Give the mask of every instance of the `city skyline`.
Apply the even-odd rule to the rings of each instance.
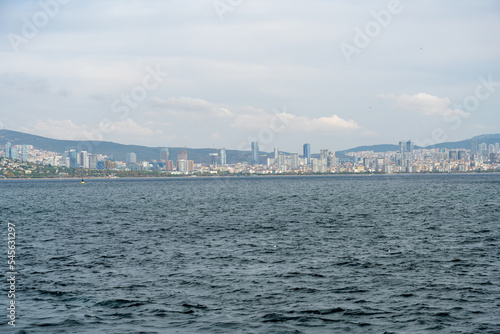
[[[0,5],[1,33],[5,38],[0,41],[0,80],[3,111],[0,117],[0,127],[62,139],[110,141],[151,146],[224,147],[228,149],[250,149],[251,141],[259,141],[261,151],[271,151],[276,145],[290,152],[306,142],[338,151],[370,142],[381,144],[411,137],[417,145],[452,141],[485,133],[500,133],[500,74],[496,69],[500,54],[499,43],[492,43],[500,33],[497,1],[467,2],[458,7],[454,1],[338,1],[334,2],[260,1],[243,2],[222,12],[208,2],[130,1],[121,5],[118,11],[112,1],[89,1],[80,4],[55,0],[40,2],[4,2]],[[414,30],[415,22],[425,21],[425,28]]]
[[[383,152],[366,151],[351,152],[337,156],[336,152],[324,148],[320,149],[320,153],[313,158],[311,154],[311,147],[309,143],[303,144],[303,155],[296,153],[284,153],[276,146],[273,153],[260,154],[258,142],[252,142],[248,158],[227,163],[225,148],[208,154],[210,159],[208,164],[189,160],[187,148],[177,151],[177,161],[169,160],[169,148],[160,148],[157,159],[149,160],[138,159],[135,152],[126,152],[125,162],[115,160],[114,156],[98,155],[82,150],[72,149],[65,151],[62,156],[55,152],[39,151],[32,145],[13,145],[9,141],[4,145],[3,156],[14,164],[3,162],[2,174],[5,178],[5,171],[17,167],[21,168],[17,173],[26,171],[21,167],[15,164],[16,159],[22,162],[33,162],[43,165],[99,170],[132,171],[153,171],[167,173],[171,175],[189,175],[193,174],[208,175],[223,175],[239,173],[262,174],[275,174],[292,173],[296,174],[357,173],[378,173],[391,174],[396,173],[463,172],[500,171],[500,137],[497,135],[497,142],[489,144],[475,137],[470,140],[470,149],[461,148],[457,149],[416,148],[412,140],[401,140],[397,149]],[[36,169],[28,169],[30,173]]]

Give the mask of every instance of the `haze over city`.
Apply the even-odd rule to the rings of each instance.
[[[224,147],[228,149],[249,149],[251,141],[258,140],[262,151],[271,151],[276,146],[283,150],[297,153],[306,141],[317,149],[341,150],[367,144],[397,143],[403,139],[413,139],[417,145],[465,139],[479,134],[500,132],[500,75],[498,71],[500,30],[500,3],[496,1],[471,2],[462,7],[455,1],[310,1],[306,3],[295,1],[181,1],[54,1],[40,2],[1,2],[0,7],[0,73],[1,127],[59,139],[87,140],[92,139],[153,146]]]

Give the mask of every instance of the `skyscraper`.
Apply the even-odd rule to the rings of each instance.
[[[11,146],[10,153],[10,158],[16,160],[18,159],[18,150],[16,146],[12,147]]]
[[[225,148],[221,148],[219,153],[220,157],[220,164],[222,165],[226,165],[227,163],[226,153],[226,149]]]
[[[218,153],[210,153],[209,155],[211,159],[211,163],[214,168],[217,168],[218,166]]]
[[[279,152],[279,148],[278,147],[274,147],[274,159],[276,160],[278,157]]]
[[[295,169],[299,167],[299,154],[297,153],[295,153],[291,155],[290,160],[290,164],[291,168]]]
[[[413,155],[414,145],[413,141],[409,140],[410,141],[400,141],[399,145],[400,147],[400,156],[401,154],[402,165],[407,167],[411,166],[411,164],[413,160]]]
[[[183,151],[179,151],[177,154],[177,161],[182,160],[186,160],[186,161],[188,160],[187,156],[187,152],[186,147]]]
[[[77,168],[78,155],[76,149],[72,149],[68,152],[69,158],[69,167],[73,168]]]
[[[321,149],[320,152],[320,159],[327,159],[328,155],[328,149]]]
[[[98,162],[97,155],[91,154],[89,154],[88,157],[88,162],[89,160],[88,167],[88,168],[93,169],[98,169]]]
[[[162,150],[161,148],[160,155],[160,161],[168,161],[169,159],[169,152],[168,148],[163,148]]]
[[[85,168],[89,168],[89,162],[88,153],[85,151],[81,151],[79,155],[80,157],[79,162],[80,160],[80,167]]]
[[[251,143],[252,163],[255,164],[259,164],[259,149],[258,142],[253,142]]]
[[[5,146],[5,156],[7,159],[11,159],[12,157],[11,152],[12,146],[10,142],[7,142]]]
[[[135,153],[131,152],[126,154],[126,162],[127,166],[129,166],[137,163],[137,158]]]
[[[307,160],[306,159],[307,164],[310,164],[311,162],[311,156],[310,145],[311,144],[307,143],[303,145],[303,155]]]
[[[478,146],[477,139],[472,139],[471,142],[471,155],[476,155],[478,152]]]
[[[463,150],[459,150],[458,153],[458,157],[457,155],[458,160],[465,160],[466,158],[466,152]]]
[[[28,160],[28,154],[27,147],[26,145],[22,145],[21,157],[21,161],[23,162],[27,162]]]
[[[280,153],[278,154],[277,163],[279,169],[280,167],[280,169],[284,166],[286,165],[285,160],[285,155],[284,153]]]

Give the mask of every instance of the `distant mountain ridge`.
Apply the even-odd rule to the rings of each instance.
[[[58,140],[11,130],[0,129],[0,145],[4,146],[9,140],[13,145],[20,145],[21,144],[33,145],[34,148],[61,153],[74,148],[79,150],[84,150],[95,154],[113,155],[116,160],[125,161],[126,153],[133,152],[136,153],[138,161],[148,160],[160,160],[160,151],[162,148],[167,147],[169,149],[170,158],[168,159],[176,161],[177,160],[177,153],[185,149],[181,147],[168,147],[168,146],[163,147],[148,147],[139,145],[125,145],[108,141],[94,141]],[[425,148],[470,149],[472,139],[478,139],[478,144],[485,143],[488,145],[500,142],[500,134],[485,134],[457,142],[445,142],[445,143],[436,144]],[[209,153],[216,153],[220,151],[216,148],[186,148],[188,154],[188,159],[196,161],[197,163],[209,163],[210,161]],[[338,151],[339,156],[343,156],[345,153],[362,151],[386,152],[399,150],[399,145],[394,144],[378,144],[379,145],[359,146],[348,150]],[[249,162],[251,159],[250,151],[226,150],[227,160],[228,163]],[[274,153],[261,152],[262,156],[271,157],[274,156]],[[317,154],[311,155],[316,158]]]
[[[415,149],[419,149],[423,148],[430,149],[439,149],[443,148],[448,149],[471,149],[471,141],[477,138],[478,144],[485,143],[488,145],[498,143],[500,143],[500,134],[486,134],[484,135],[480,135],[469,139],[453,142],[445,142],[437,144],[424,147],[416,146],[415,145]],[[338,151],[344,153],[366,151],[380,152],[397,151],[399,150],[399,145],[387,144],[380,144],[382,145],[361,146],[353,148],[343,151]]]
[[[144,161],[159,160],[161,149],[167,147],[169,151],[169,160],[177,161],[177,153],[185,149],[182,147],[170,147],[166,146],[162,147],[151,147],[136,145],[127,145],[106,141],[89,141],[63,140],[53,139],[11,130],[0,130],[0,145],[4,146],[8,141],[15,145],[22,145],[20,144],[32,145],[38,149],[62,153],[71,149],[84,150],[94,154],[113,155],[117,161],[125,161],[127,152],[132,152],[136,153],[138,161]],[[186,148],[189,160],[193,160],[198,163],[210,163],[210,158],[209,154],[219,152],[219,149],[211,148],[202,148],[196,149]],[[226,154],[228,163],[235,163],[241,161],[250,161],[250,151],[226,150]]]

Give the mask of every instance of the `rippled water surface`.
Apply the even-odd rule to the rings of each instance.
[[[0,211],[4,260],[7,256],[7,221],[16,224],[16,260],[18,267],[15,329],[7,325],[7,282],[2,287],[0,333],[392,333],[500,333],[500,175],[417,175],[413,176],[199,178],[161,179],[89,180],[83,185],[77,180],[0,181]],[[6,259],[0,269],[0,277],[5,283]]]

